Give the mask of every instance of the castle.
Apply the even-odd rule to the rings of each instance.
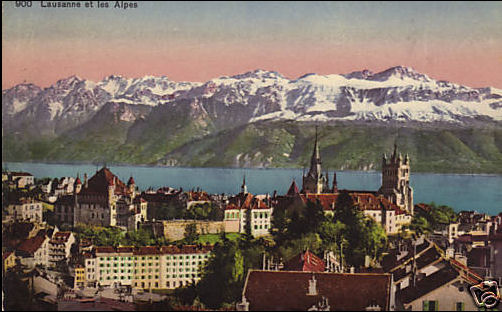
[[[397,145],[394,145],[394,150],[389,160],[384,153],[382,164],[382,184],[380,188],[377,192],[371,191],[350,191],[354,194],[372,194],[378,197],[384,197],[388,202],[397,206],[408,214],[413,215],[413,190],[410,186],[409,182],[410,174],[410,160],[408,154],[403,158],[401,154],[397,152]],[[336,173],[334,173],[332,188],[329,188],[328,173],[322,174],[318,137],[316,127],[316,133],[313,152],[308,173],[303,175],[303,183],[301,193],[306,195],[309,194],[334,194],[338,192]]]
[[[55,204],[55,211],[56,219],[59,224],[66,224],[72,226],[82,223],[100,226],[116,226],[131,230],[137,230],[139,224],[147,219],[147,202],[136,193],[136,187],[134,179],[131,176],[127,184],[123,182],[107,168],[103,167],[101,170],[97,171],[95,175],[89,179],[84,174],[84,182],[82,183],[79,177],[75,180],[74,194],[60,197]]]

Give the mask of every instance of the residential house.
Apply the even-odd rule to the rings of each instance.
[[[67,263],[70,259],[70,251],[72,246],[75,241],[75,237],[72,232],[63,232],[59,231],[59,232],[54,233],[49,243],[49,266],[55,267],[58,263],[63,262]]]
[[[85,287],[86,283],[85,282],[85,267],[81,265],[76,265],[74,269],[74,288],[78,288]]]
[[[25,188],[25,187],[30,185],[34,185],[34,177],[32,174],[25,172],[10,172],[8,173],[9,181],[15,182],[18,188]]]
[[[49,242],[50,240],[45,230],[40,230],[35,237],[29,238],[24,241],[17,247],[16,252],[16,256],[20,257],[21,264],[29,267],[33,267],[37,265],[48,266],[49,262]]]
[[[423,237],[410,244],[404,242],[383,261],[383,269],[392,274],[396,290],[396,306],[402,310],[428,310],[432,311],[443,310],[468,310],[477,309],[468,288],[473,285],[478,283],[483,279],[466,266],[444,251],[431,241]]]
[[[43,222],[43,208],[42,203],[36,200],[32,199],[21,198],[12,204],[8,205],[8,211],[9,215],[13,220],[18,221],[36,222],[41,223]]]
[[[337,273],[328,273],[293,271],[273,271],[249,270],[242,294],[242,299],[235,308],[240,311],[311,311],[354,310],[365,311],[395,310],[394,292],[391,274]]]

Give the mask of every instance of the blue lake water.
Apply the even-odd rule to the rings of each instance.
[[[162,186],[181,187],[185,190],[199,187],[210,193],[238,193],[245,174],[248,191],[254,194],[272,193],[275,189],[280,194],[284,194],[294,178],[301,188],[302,169],[259,169],[237,168],[188,168],[166,167],[126,166],[109,166],[110,170],[125,182],[132,174],[137,185],[143,190],[149,187],[157,188]],[[419,173],[411,174],[410,183],[414,190],[414,203],[424,202],[449,205],[457,211],[466,210],[474,210],[494,215],[502,211],[502,175],[470,175]],[[79,172],[81,179],[85,172],[90,178],[99,168],[93,165],[42,164],[38,163],[18,163],[8,162],[1,165],[11,171],[20,170],[31,172],[36,178],[49,177],[76,176]],[[381,184],[381,176],[380,172],[337,171],[338,188],[342,189],[363,190],[377,190]],[[333,176],[331,172],[329,177],[331,185]]]

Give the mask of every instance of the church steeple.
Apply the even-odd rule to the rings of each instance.
[[[303,176],[303,180],[302,193],[314,193],[318,194],[323,192],[328,191],[327,179],[322,173],[320,152],[318,138],[318,129],[316,125],[315,132],[315,136],[314,149],[312,154],[310,168],[307,174]]]
[[[334,172],[333,177],[333,184],[332,191],[333,193],[337,193],[338,191],[337,181],[336,172]]]
[[[310,169],[308,174],[313,177],[315,178],[319,178],[321,174],[321,161],[319,148],[318,139],[318,129],[316,125],[315,132],[315,137],[314,148],[313,153],[311,159],[311,164]]]
[[[243,181],[243,182],[241,186],[241,193],[243,194],[247,194],[248,192],[247,193],[247,188],[246,183],[245,176],[244,174]]]

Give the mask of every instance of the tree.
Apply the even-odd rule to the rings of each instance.
[[[218,309],[225,303],[233,303],[239,299],[243,284],[244,269],[243,265],[242,254],[239,249],[237,243],[226,239],[223,243],[216,243],[212,256],[204,269],[203,276],[198,285],[198,292],[201,302],[211,309]]]
[[[194,244],[198,241],[199,237],[199,235],[197,232],[197,227],[195,223],[191,223],[186,225],[185,230],[184,236],[184,240],[186,244]]]

